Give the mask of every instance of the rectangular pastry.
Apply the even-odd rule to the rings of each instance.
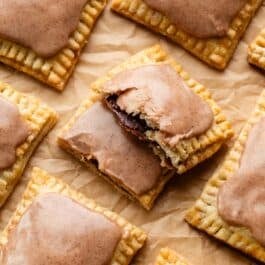
[[[160,167],[160,161],[157,156],[153,154],[152,150],[135,137],[127,133],[120,127],[112,114],[103,103],[99,94],[93,94],[90,98],[83,102],[73,118],[63,129],[58,139],[59,145],[68,152],[72,154],[87,165],[91,170],[100,175],[112,184],[117,189],[131,199],[138,201],[143,207],[149,210],[152,206],[154,201],[162,190],[164,186],[173,175],[174,171]]]
[[[2,249],[1,265],[42,264],[47,264],[51,265],[62,264],[66,265],[79,264],[89,264],[102,265],[106,264],[115,265],[128,265],[135,254],[143,245],[146,239],[146,235],[142,230],[131,224],[117,214],[96,204],[93,200],[87,198],[82,194],[72,189],[66,184],[59,180],[50,176],[44,171],[38,168],[34,168],[32,172],[32,177],[24,194],[16,210],[0,238],[0,245]]]
[[[162,248],[160,251],[160,252],[155,263],[155,265],[188,265],[188,263],[174,251],[168,248]]]
[[[265,222],[265,174],[265,159],[264,155],[265,141],[265,91],[263,91],[256,108],[252,116],[245,125],[233,147],[227,156],[222,166],[216,172],[206,185],[202,194],[193,207],[188,212],[186,216],[186,221],[193,226],[207,233],[237,249],[265,263],[265,235],[264,230]]]
[[[257,0],[215,1],[210,0],[204,1],[198,1],[190,0],[186,1],[178,0],[166,0],[162,1],[150,0],[112,0],[112,10],[143,25],[150,29],[163,35],[175,42],[194,55],[212,67],[222,70],[226,67],[246,29],[258,8],[259,8],[263,0]]]
[[[0,120],[0,206],[2,206],[20,178],[33,152],[41,141],[55,124],[57,120],[57,114],[51,109],[34,98],[26,96],[18,92],[10,86],[0,82],[0,111],[1,115]]]
[[[0,0],[0,16],[5,23],[1,23],[0,28],[0,62],[8,65],[33,77],[58,90],[62,91],[71,75],[90,34],[98,17],[103,10],[106,4],[106,0],[81,0],[75,1],[69,0],[57,1],[49,0],[12,1]]]
[[[264,70],[265,70],[265,28],[264,28],[253,42],[253,43],[250,44],[248,51],[248,61],[252,64]]]
[[[214,154],[220,148],[223,143],[233,135],[230,123],[226,119],[221,110],[205,87],[193,79],[183,70],[181,66],[168,56],[158,44],[141,52],[133,56],[123,63],[112,70],[107,74],[96,81],[91,85],[93,91],[97,91],[110,109],[119,121],[120,125],[127,131],[136,136],[141,140],[148,142],[155,152],[161,159],[163,166],[176,170],[178,174],[182,174]]]

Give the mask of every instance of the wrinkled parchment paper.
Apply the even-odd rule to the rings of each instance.
[[[100,204],[113,210],[148,232],[149,238],[145,247],[134,260],[133,264],[137,265],[152,264],[158,252],[161,247],[168,246],[180,253],[195,265],[246,265],[257,264],[240,253],[189,227],[183,220],[185,212],[199,196],[205,183],[222,160],[227,150],[225,148],[212,158],[189,173],[173,180],[169,183],[151,211],[147,212],[137,204],[130,201],[118,193],[100,177],[92,175],[84,166],[58,148],[56,144],[56,136],[59,130],[71,117],[81,102],[88,94],[90,83],[110,69],[135,53],[153,44],[160,43],[192,76],[210,89],[214,98],[220,105],[238,133],[251,112],[260,93],[265,87],[265,74],[249,65],[246,60],[247,52],[247,46],[254,38],[261,28],[265,26],[265,2],[249,27],[232,60],[225,72],[220,72],[211,69],[177,46],[161,37],[113,13],[107,8],[99,20],[77,67],[75,72],[66,89],[61,95],[29,77],[4,66],[0,64],[0,80],[7,82],[20,91],[40,98],[56,110],[60,116],[60,121],[51,133],[45,139],[32,158],[23,177],[12,195],[5,205],[0,213],[0,229],[4,228],[16,206],[27,184],[32,166],[38,166],[69,183],[74,188],[93,198]]]

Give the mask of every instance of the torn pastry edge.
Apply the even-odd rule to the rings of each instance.
[[[210,154],[215,154],[224,142],[233,136],[233,131],[230,123],[223,114],[220,108],[211,97],[211,95],[205,87],[190,77],[188,73],[183,70],[181,65],[178,64],[175,60],[171,59],[159,45],[154,46],[146,49],[134,55],[119,65],[115,67],[105,75],[99,78],[93,83],[91,84],[91,88],[94,93],[98,93],[103,98],[102,88],[103,84],[111,79],[115,75],[122,71],[149,64],[159,64],[166,63],[172,66],[181,77],[189,88],[210,105],[214,115],[214,124],[206,133],[194,138],[182,140],[176,145],[174,152],[178,159],[178,160],[182,162],[177,169],[177,174],[182,174],[209,157]],[[201,154],[201,150],[205,150],[205,155]],[[217,148],[217,144],[220,144],[219,148]]]
[[[92,92],[89,98],[82,103],[77,111],[70,121],[66,125],[61,131],[58,136],[57,141],[60,147],[75,157],[81,162],[87,166],[92,172],[104,178],[108,182],[116,189],[124,195],[131,200],[139,202],[146,210],[150,210],[153,206],[154,202],[158,196],[162,191],[167,182],[172,178],[175,173],[174,171],[164,170],[166,172],[162,173],[156,186],[149,191],[141,195],[137,195],[131,191],[125,185],[121,185],[119,181],[112,177],[103,173],[95,166],[91,160],[87,160],[86,157],[73,150],[66,142],[63,137],[66,132],[71,129],[71,128],[79,117],[87,110],[91,107],[97,102],[101,99],[100,95]]]

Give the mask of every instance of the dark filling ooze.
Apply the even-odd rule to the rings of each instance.
[[[146,138],[145,132],[148,130],[152,130],[146,123],[144,120],[140,119],[139,115],[134,116],[130,114],[127,114],[125,111],[121,110],[117,103],[118,96],[116,95],[112,95],[105,98],[105,102],[107,106],[115,115],[118,119],[119,122],[121,126],[129,132],[136,136],[141,140],[146,141],[148,141],[147,136]]]
[[[137,115],[127,114],[125,111],[121,110],[117,103],[118,95],[113,95],[106,97],[104,101],[107,107],[114,113],[117,118],[120,125],[127,131],[135,136],[139,139],[146,142],[150,143],[151,148],[153,148],[157,149],[160,154],[160,158],[162,155],[164,159],[164,161],[169,168],[172,168],[172,164],[170,158],[168,158],[166,154],[160,147],[160,146],[153,141],[151,141],[146,137],[145,133],[149,130],[153,130],[153,129],[149,127],[145,121],[141,119],[139,115]]]

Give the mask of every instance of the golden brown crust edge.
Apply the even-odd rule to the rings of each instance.
[[[85,164],[92,172],[102,177],[112,185],[115,186],[113,187],[131,200],[137,201],[147,210],[151,209],[156,199],[161,192],[168,181],[173,177],[174,173],[173,171],[165,171],[161,176],[156,186],[151,190],[142,195],[138,196],[124,187],[113,178],[111,178],[99,171],[93,163],[80,154],[71,149],[67,142],[63,138],[63,134],[71,128],[80,115],[90,107],[96,102],[100,100],[99,94],[93,93],[88,99],[82,103],[80,107],[77,111],[74,116],[69,122],[62,130],[58,137],[57,141],[59,146],[66,151],[75,157],[81,162]]]
[[[224,162],[208,182],[205,187],[200,198],[196,202],[194,206],[188,211],[185,220],[191,225],[198,229],[203,231],[237,249],[265,263],[265,248],[260,245],[252,236],[250,231],[246,228],[232,226],[223,221],[218,214],[217,205],[217,197],[219,188],[228,178],[232,176],[239,166],[241,156],[244,150],[244,147],[249,133],[254,124],[259,121],[261,117],[265,116],[265,90],[264,90],[259,100],[256,108],[253,114],[244,127],[233,147],[227,156]]]
[[[133,257],[144,244],[147,236],[141,229],[133,225],[117,214],[100,206],[93,200],[89,199],[81,193],[74,190],[64,182],[51,176],[46,172],[39,168],[33,168],[32,177],[16,210],[2,234],[0,238],[0,247],[4,247],[8,240],[9,233],[14,229],[27,209],[38,195],[42,193],[56,192],[71,198],[87,208],[97,212],[103,215],[117,224],[123,231],[123,236],[116,249],[111,262],[111,265],[128,265]]]
[[[104,9],[106,5],[106,0],[88,0],[88,1],[82,12],[78,26],[76,30],[69,39],[69,42],[67,46],[53,58],[49,59],[45,59],[39,56],[30,49],[21,46],[15,43],[0,38],[0,62],[1,62],[27,74],[61,92],[65,87],[71,75],[80,56],[82,50],[87,42],[87,40],[91,33],[97,20],[97,19]]]
[[[234,52],[240,40],[244,34],[248,25],[258,9],[262,5],[262,0],[249,0],[245,6],[233,20],[229,29],[226,37],[220,38],[199,39],[191,36],[182,31],[177,29],[175,25],[171,23],[168,18],[159,12],[152,9],[145,4],[144,0],[136,0],[132,1],[128,0],[112,0],[112,10],[138,23],[143,25],[152,30],[165,36],[185,49],[212,67],[221,70],[225,69],[233,55]]]
[[[123,63],[113,69],[106,75],[95,81],[91,86],[92,90],[89,99],[83,102],[75,114],[62,130],[58,138],[58,144],[68,152],[75,156],[79,160],[83,162],[91,169],[95,172],[99,173],[91,163],[71,149],[64,141],[62,135],[71,128],[80,115],[90,107],[95,101],[102,100],[103,96],[101,89],[102,84],[111,78],[115,74],[125,69],[135,67],[146,64],[155,63],[169,63],[180,75],[191,89],[206,101],[208,102],[214,112],[216,125],[206,134],[198,138],[194,138],[183,142],[178,146],[178,153],[182,160],[177,170],[177,173],[182,174],[196,165],[210,157],[219,150],[223,143],[233,135],[233,131],[230,124],[226,119],[217,105],[212,99],[209,93],[201,84],[190,78],[188,74],[183,70],[181,66],[167,56],[167,55],[159,45],[158,45],[148,48],[131,57]],[[147,210],[151,209],[155,200],[164,187],[165,185],[172,176],[172,174],[166,174],[160,181],[156,188],[144,195],[139,197],[129,193],[125,193],[124,187],[120,187],[115,180],[110,180],[109,177],[99,174],[102,176],[124,194],[131,199],[137,200]]]
[[[265,72],[265,27],[256,38],[249,46],[248,51],[248,62],[264,70]]]
[[[181,65],[167,55],[167,54],[159,45],[155,45],[140,52],[134,55],[116,67],[115,67],[104,76],[97,79],[91,86],[92,90],[99,95],[99,97],[103,98],[104,94],[102,90],[102,86],[115,75],[122,71],[149,64],[160,64],[165,63],[170,65],[180,76],[189,88],[210,105],[214,115],[214,124],[205,134],[189,139],[181,140],[176,146],[174,150],[175,159],[180,161],[177,171],[178,174],[182,174],[217,152],[224,142],[233,136],[233,131],[231,125],[223,114],[220,108],[212,98],[208,90],[202,85],[190,77],[188,73],[184,71]]]
[[[155,263],[153,264],[158,265],[189,265],[184,258],[180,257],[175,251],[171,249],[166,247],[161,249]]]
[[[72,155],[76,158],[82,163],[86,165],[90,171],[99,176],[102,177],[108,182],[117,190],[129,199],[133,201],[137,201],[139,203],[147,210],[151,210],[155,202],[159,195],[163,190],[169,180],[174,176],[175,172],[169,172],[161,176],[160,180],[157,184],[157,186],[148,192],[140,196],[136,196],[135,194],[131,193],[114,180],[109,177],[98,170],[96,166],[90,161],[87,161],[85,157],[73,151],[69,145],[65,142],[63,138],[59,136],[57,141],[59,146],[67,152]],[[221,148],[221,144],[216,144],[215,146],[211,146],[206,150],[197,153],[186,161],[186,167],[193,163],[193,159],[199,159],[203,161],[211,156]]]
[[[13,190],[20,178],[23,173],[25,167],[32,154],[42,140],[55,124],[58,118],[54,110],[50,108],[36,99],[28,96],[23,95],[7,84],[0,82],[0,95],[15,104],[18,108],[22,116],[26,121],[29,126],[31,132],[30,135],[24,143],[17,148],[16,153],[16,161],[13,166],[0,172],[0,208],[6,200]]]

